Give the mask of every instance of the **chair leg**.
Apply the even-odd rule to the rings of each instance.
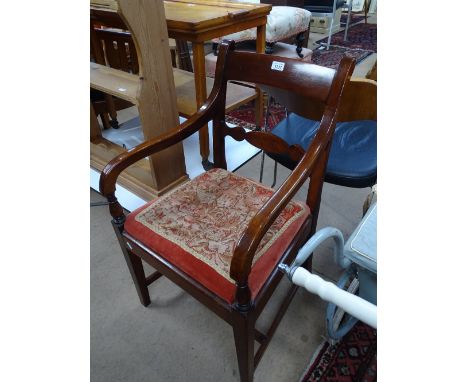
[[[333,27],[336,11],[336,0],[334,0],[333,5],[333,11],[332,13],[331,20],[329,28],[329,34],[327,44],[327,48],[326,48],[328,51],[331,43],[331,39]]]
[[[275,187],[277,178],[277,169],[278,163],[279,162],[275,161],[274,166],[274,177],[273,182],[271,186],[271,188]]]
[[[110,128],[111,126],[109,121],[109,117],[107,112],[103,112],[105,113],[101,113],[100,116],[104,131]]]
[[[274,48],[275,42],[266,42],[265,50],[265,54],[272,54],[274,52]]]
[[[239,314],[237,318],[234,320],[233,329],[240,376],[240,382],[253,382],[254,370],[254,340],[255,336],[254,323],[252,318],[250,318],[248,313],[246,316]]]
[[[146,283],[146,279],[143,267],[142,260],[137,256],[130,251],[124,250],[123,253],[128,267],[134,283],[141,303],[145,307],[149,305],[151,301],[150,298],[148,288]]]
[[[264,165],[265,157],[265,153],[262,149],[262,157],[261,162],[260,175],[259,182],[261,183],[263,179]]]
[[[116,110],[114,101],[111,95],[106,94],[105,98],[106,100],[106,107],[110,117],[110,124],[112,128],[117,129],[119,128],[119,124],[117,118],[117,112]]]
[[[265,115],[265,119],[263,129],[262,131],[266,132],[268,127],[268,120],[270,112],[270,108],[272,101],[272,97],[268,95],[267,104]],[[263,178],[264,166],[265,157],[265,153],[262,149],[262,154],[261,165],[259,182],[262,182]]]

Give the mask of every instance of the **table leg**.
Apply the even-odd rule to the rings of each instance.
[[[258,88],[256,89],[257,95],[255,102],[255,107],[256,125],[257,129],[260,129],[262,124],[264,111],[264,107],[263,92]],[[266,41],[266,24],[258,25],[257,29],[256,52],[263,54],[265,53]]]
[[[97,119],[94,108],[92,103],[90,103],[90,140],[92,141],[99,138],[102,138],[101,130]]]
[[[203,42],[193,42],[192,45],[193,54],[194,74],[196,96],[197,108],[203,105],[207,98],[206,79],[204,46]],[[200,154],[202,158],[202,163],[205,168],[209,167],[208,156],[209,158],[209,134],[207,124],[199,130],[200,148]]]

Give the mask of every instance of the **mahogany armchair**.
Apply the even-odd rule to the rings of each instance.
[[[235,43],[223,41],[220,46],[214,87],[207,101],[193,116],[174,130],[140,145],[114,158],[103,170],[100,180],[100,191],[107,197],[113,225],[141,302],[145,306],[151,303],[147,285],[164,275],[206,306],[233,327],[241,382],[252,382],[255,369],[297,289],[292,286],[269,329],[265,334],[254,328],[256,322],[283,275],[276,267],[280,262],[290,264],[299,249],[315,230],[324,175],[342,93],[354,67],[354,59],[345,57],[336,71],[291,59],[285,59],[268,55],[235,51]],[[240,127],[229,128],[225,123],[225,104],[227,80],[259,83],[299,94],[303,98],[323,103],[324,109],[319,131],[297,166],[277,191],[226,170],[224,137],[229,136],[239,141],[244,139],[263,150],[287,153],[297,157],[297,150],[267,132],[247,131]],[[214,168],[183,184],[125,216],[124,211],[115,196],[116,177],[129,165],[185,139],[196,132],[210,120],[213,120]],[[306,203],[294,201],[293,197],[307,179],[310,179]],[[147,277],[144,272],[142,259],[157,270]],[[272,64],[279,59],[284,65],[283,70],[274,70]],[[254,340],[261,344],[254,354]]]

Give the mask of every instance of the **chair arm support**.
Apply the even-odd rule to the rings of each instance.
[[[238,242],[234,251],[230,269],[230,276],[239,284],[246,284],[251,268],[252,261],[261,240],[275,220],[308,178],[317,164],[321,152],[327,148],[331,138],[327,138],[323,135],[329,135],[331,127],[336,121],[336,115],[330,119],[326,118],[328,126],[326,132],[320,129],[311,146],[291,174],[252,219]]]
[[[213,92],[205,103],[197,112],[175,130],[168,132],[150,140],[146,141],[130,150],[119,155],[110,161],[101,172],[99,188],[101,193],[108,198],[114,195],[117,179],[120,173],[133,164],[142,159],[148,156],[156,153],[182,141],[196,132],[205,125],[212,119],[214,112],[214,106],[217,94]]]

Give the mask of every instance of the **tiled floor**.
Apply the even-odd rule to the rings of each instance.
[[[149,287],[153,303],[145,309],[140,304],[110,223],[110,216],[106,206],[91,207],[91,380],[95,382],[120,381],[125,382],[142,381],[238,381],[238,372],[232,331],[230,327],[191,297],[166,279],[162,278]],[[325,332],[325,304],[320,298],[300,290],[293,301],[266,352],[255,374],[255,381],[296,382],[322,339]],[[346,239],[362,217],[362,205],[369,189],[351,189],[325,184],[323,191],[318,227],[333,226],[341,229]],[[331,243],[327,243],[314,254],[314,270],[329,279],[336,280],[341,271],[333,262]],[[258,179],[261,159],[260,154],[238,170],[239,174]],[[355,74],[367,73],[375,60],[374,54],[358,65]],[[267,158],[264,181],[267,185],[271,182],[273,162]],[[264,328],[273,310],[271,306],[262,317],[260,329]],[[283,280],[282,288],[273,296],[272,303],[277,303],[288,282]],[[278,185],[290,172],[280,166]],[[91,201],[103,200],[102,196],[91,189]],[[298,194],[298,199],[305,199],[305,185]],[[312,34],[310,43],[324,36]]]

